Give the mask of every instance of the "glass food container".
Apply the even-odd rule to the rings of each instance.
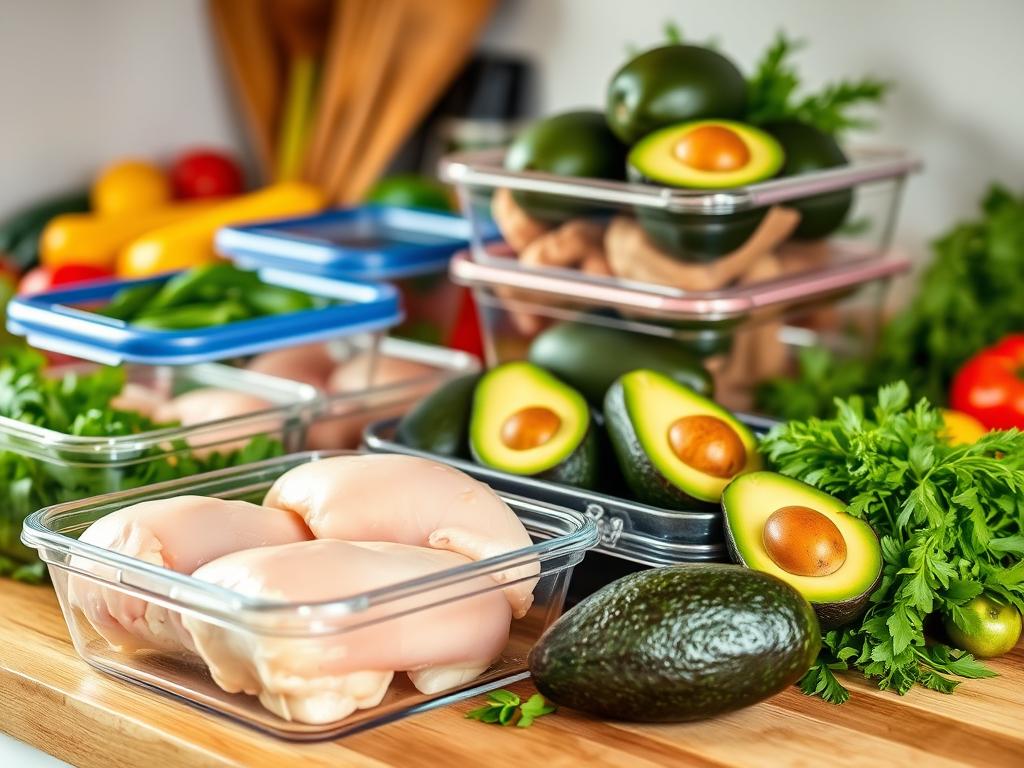
[[[163,366],[125,365],[125,383],[169,398],[202,388],[212,387],[257,398],[270,404],[262,410],[182,427],[170,427],[120,436],[82,436],[59,432],[0,416],[0,462],[6,468],[0,482],[0,555],[31,567],[37,562],[35,552],[19,542],[24,517],[44,506],[110,492],[124,490],[242,462],[266,459],[301,447],[309,417],[320,395],[313,387],[220,364],[208,363],[191,366]],[[87,363],[53,368],[47,375],[86,374],[100,367]]]
[[[501,149],[452,154],[441,161],[440,176],[457,187],[463,209],[473,226],[472,257],[484,262],[518,259],[531,269],[565,268],[608,280],[617,278],[666,285],[689,291],[718,289],[740,278],[753,283],[766,276],[765,256],[774,255],[786,273],[816,269],[826,263],[884,253],[889,247],[906,176],[920,169],[920,162],[899,150],[853,149],[848,165],[726,189],[702,190],[505,170]],[[487,236],[497,227],[511,252]]]
[[[715,380],[716,400],[735,410],[750,410],[752,389],[759,381],[789,372],[793,364],[793,345],[815,344],[817,339],[852,331],[867,342],[877,334],[891,278],[910,270],[911,260],[898,253],[839,261],[823,268],[747,285],[735,285],[717,290],[690,292],[657,285],[589,276],[576,271],[530,268],[513,259],[482,261],[462,252],[451,262],[452,279],[472,287],[479,314],[488,366],[529,357],[541,338],[574,326],[602,329],[603,342],[593,350],[595,355],[614,356],[617,349],[629,349],[645,336],[669,341],[674,352],[680,352],[708,370]]]
[[[524,524],[534,543],[527,548],[370,592],[313,604],[298,604],[252,598],[76,540],[91,523],[120,508],[137,502],[191,494],[259,501],[279,475],[301,464],[334,454],[303,453],[43,509],[26,519],[23,539],[48,566],[75,648],[87,662],[106,673],[171,695],[203,709],[224,715],[271,734],[296,741],[334,738],[489,690],[525,677],[525,656],[544,630],[561,612],[571,571],[598,539],[596,523],[578,512],[511,496],[502,496]],[[89,620],[69,598],[69,582],[79,579],[223,628],[250,642],[276,642],[297,652],[308,652],[310,647],[364,627],[384,625],[412,612],[424,611],[503,587],[489,576],[522,565],[536,565],[539,570],[532,607],[526,617],[513,621],[510,639],[499,659],[480,677],[436,695],[419,694],[401,675],[396,675],[382,703],[338,722],[314,725],[285,720],[267,711],[252,696],[226,693],[214,684],[202,660],[184,651],[177,654],[115,651],[95,630]]]

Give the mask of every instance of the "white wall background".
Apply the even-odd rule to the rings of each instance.
[[[537,62],[540,84],[539,107],[545,111],[600,104],[608,77],[622,61],[627,43],[642,46],[661,40],[663,21],[674,18],[692,40],[717,37],[725,49],[747,70],[780,27],[812,43],[799,59],[810,85],[866,71],[895,81],[899,85],[883,114],[877,141],[907,145],[925,159],[927,170],[909,185],[899,238],[918,253],[929,238],[973,211],[974,202],[989,180],[998,179],[1024,191],[1024,0],[515,0],[505,0],[485,37],[486,46],[531,54]],[[202,0],[0,0],[0,216],[24,200],[86,180],[100,163],[125,154],[166,156],[187,144],[238,145],[240,138],[220,75]]]

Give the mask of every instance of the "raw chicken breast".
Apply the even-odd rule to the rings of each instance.
[[[289,512],[244,502],[197,496],[183,496],[175,498],[144,502],[121,509],[94,522],[81,536],[82,541],[188,575],[207,562],[239,550],[309,540],[313,536],[298,515]],[[73,606],[79,607],[99,634],[118,650],[159,649],[173,651],[191,648],[190,639],[180,628],[180,616],[175,612],[77,576],[69,578],[69,598]],[[82,558],[73,558],[74,567],[95,572],[96,566]]]
[[[371,385],[378,390],[388,386],[415,379],[423,379],[421,383],[402,392],[400,398],[380,391],[358,403],[336,400],[331,403],[329,415],[318,420],[308,431],[307,447],[312,450],[350,449],[359,447],[363,430],[369,422],[401,415],[406,410],[408,403],[428,393],[436,383],[435,378],[425,376],[434,370],[429,366],[400,358],[379,355],[373,368],[372,382],[368,380],[373,359],[372,353],[360,352],[337,366],[329,378],[326,389],[333,394],[361,392]]]
[[[271,351],[258,355],[245,366],[250,370],[308,384],[321,389],[326,389],[329,378],[336,365],[336,361],[331,355],[326,345],[322,343],[314,343]]]
[[[485,576],[473,580],[385,603],[352,615],[350,622],[355,628],[312,638],[242,632],[187,615],[182,619],[217,684],[226,691],[255,694],[266,708],[285,719],[317,724],[333,722],[380,703],[396,671],[409,671],[413,683],[426,694],[460,685],[484,672],[507,645],[511,618],[509,604],[499,592]],[[456,553],[390,543],[352,543],[327,539],[245,551],[228,555],[195,571],[194,577],[246,595],[282,601],[308,603],[340,599],[470,563],[468,559]],[[392,614],[397,618],[372,623]]]
[[[176,397],[154,411],[154,420],[161,422],[178,422],[184,427],[267,410],[273,407],[272,403],[252,394],[219,388],[208,387],[195,389]],[[265,424],[250,424],[212,429],[187,438],[196,456],[203,457],[214,452],[224,453],[243,448],[254,435],[269,432],[280,429],[280,420],[272,416]]]
[[[478,561],[530,546],[532,542],[521,521],[488,486],[449,466],[422,458],[387,454],[336,457],[304,464],[285,473],[273,485],[262,503],[299,513],[317,538],[335,538],[350,541],[384,541],[449,550]],[[516,618],[524,616],[532,604],[539,564],[531,563],[492,575],[498,582],[516,582],[504,589]]]
[[[118,410],[135,412],[152,419],[157,411],[166,404],[167,400],[164,394],[156,390],[134,382],[127,382],[120,393],[110,401],[110,407]]]

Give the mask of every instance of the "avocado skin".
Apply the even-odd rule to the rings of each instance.
[[[625,143],[632,144],[656,129],[673,124],[708,118],[741,119],[747,107],[747,83],[742,74],[729,59],[710,49],[689,45],[669,45],[646,51],[633,58],[616,72],[609,84],[606,103],[606,118],[613,133]]]
[[[560,114],[536,121],[519,134],[510,146],[505,156],[505,166],[508,170],[544,172],[561,176],[618,180],[625,180],[626,149],[610,131],[601,113],[594,111],[579,111]],[[599,213],[602,209],[563,197],[525,191],[513,191],[513,196],[519,206],[533,217],[553,224],[560,223],[575,216]]]
[[[626,483],[638,501],[655,506],[673,509],[703,508],[711,505],[687,494],[667,480],[654,466],[640,442],[627,410],[624,391],[621,381],[617,381],[607,390],[604,407],[605,427]]]
[[[469,458],[468,430],[473,394],[481,374],[470,374],[453,379],[444,384],[422,400],[401,418],[396,430],[396,436],[399,442],[412,448],[445,456]]]
[[[561,462],[553,467],[537,475],[538,478],[585,489],[596,489],[599,479],[599,463],[600,443],[597,428],[591,416],[589,428],[585,437],[572,453]]]
[[[730,565],[710,564],[676,566],[643,571],[624,577],[585,599],[551,626],[532,649],[527,663],[539,692],[558,704],[612,719],[651,722],[681,722],[708,718],[760,702],[796,682],[816,659],[821,643],[819,626],[812,608],[796,590],[774,576]]]
[[[767,213],[767,209],[763,208],[726,214],[707,215],[674,213],[646,207],[637,207],[635,211],[637,219],[652,242],[667,254],[681,261],[696,263],[705,263],[713,261],[743,246],[758,228]]]
[[[528,356],[529,361],[549,371],[580,392],[592,405],[601,406],[608,389],[615,380],[625,373],[640,368],[655,370],[707,397],[712,395],[713,385],[711,377],[698,360],[681,342],[587,323],[564,322],[552,326],[536,337],[530,345]]]
[[[848,159],[832,136],[808,124],[793,119],[765,124],[762,128],[777,139],[785,151],[785,161],[780,175],[787,177],[847,165]],[[785,203],[801,212],[801,221],[793,235],[796,239],[808,240],[824,238],[831,234],[843,224],[853,204],[853,190],[845,189]]]

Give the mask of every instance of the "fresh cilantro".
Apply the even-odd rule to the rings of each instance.
[[[854,81],[843,81],[827,85],[819,92],[798,97],[797,92],[801,83],[798,71],[792,62],[792,56],[806,45],[804,41],[791,39],[781,30],[755,67],[755,72],[748,82],[748,121],[757,124],[792,119],[807,123],[828,134],[837,134],[847,130],[872,127],[873,122],[853,113],[854,109],[866,104],[877,104],[884,99],[890,87],[887,82],[869,77]]]
[[[530,727],[536,718],[555,712],[557,707],[548,703],[541,694],[535,694],[523,704],[518,695],[506,690],[496,690],[488,694],[487,703],[483,706],[466,713],[465,717],[489,724],[498,724],[504,726],[515,725],[521,728]]]
[[[880,688],[905,693],[916,684],[950,693],[960,678],[990,677],[993,673],[970,655],[925,640],[925,622],[932,613],[944,614],[969,631],[971,620],[962,606],[983,592],[1024,611],[1024,565],[1019,547],[1024,531],[1024,433],[1015,430],[989,433],[972,445],[954,447],[944,439],[941,413],[923,399],[911,405],[909,388],[902,382],[879,388],[870,412],[860,397],[837,401],[835,418],[788,422],[775,427],[763,440],[762,450],[779,471],[847,501],[847,512],[868,522],[880,537],[883,557],[882,585],[871,595],[867,612],[857,623],[825,634],[820,661],[801,682],[802,691],[832,700],[842,699],[839,682],[829,678],[831,671],[848,667],[876,680]]]

